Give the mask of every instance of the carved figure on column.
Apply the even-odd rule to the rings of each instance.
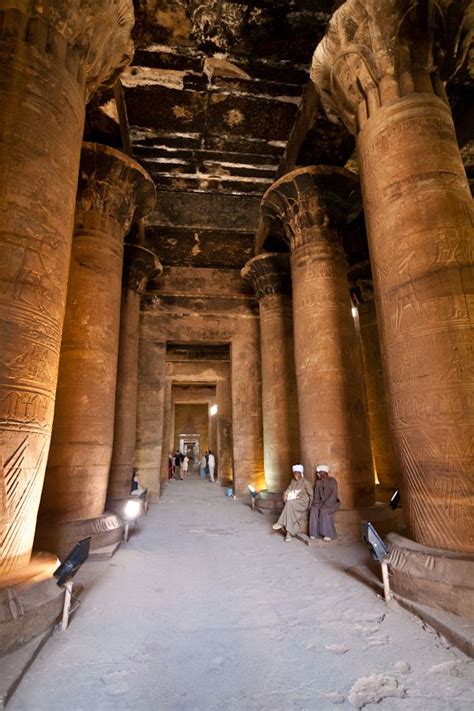
[[[123,237],[133,220],[146,214],[154,207],[155,191],[151,178],[137,163],[119,151],[102,145],[85,143],[82,152],[66,313],[62,340],[56,405],[51,445],[38,522],[37,544],[59,553],[64,553],[79,535],[94,534],[93,545],[98,545],[101,536],[119,535],[118,524],[103,516],[112,451],[123,257]]]
[[[137,244],[125,244],[125,254],[122,283],[122,293],[115,410],[115,419],[112,460],[108,485],[108,502],[107,507],[120,513],[122,506],[121,502],[129,496],[135,452],[136,434],[139,340],[140,306],[140,298],[144,291],[149,280],[158,276],[162,271],[162,267],[156,255],[150,250]]]
[[[130,60],[132,53],[130,34],[133,23],[132,0],[102,0],[86,3],[75,0],[17,0],[2,4],[0,11],[0,102],[3,110],[0,131],[0,282],[0,329],[5,336],[0,359],[0,460],[3,470],[4,499],[0,514],[0,572],[4,576],[29,563],[50,439],[67,285],[78,171],[86,100],[99,86],[114,80],[116,75]]]
[[[402,468],[404,506],[411,536],[419,543],[453,551],[474,552],[474,464],[472,456],[472,434],[474,427],[474,381],[471,367],[474,338],[469,308],[474,218],[472,201],[442,80],[465,61],[472,40],[474,19],[469,3],[446,0],[442,3],[401,0],[347,0],[333,16],[327,34],[314,53],[311,76],[332,119],[340,117],[357,138],[361,182],[371,258],[394,441]]]
[[[356,177],[344,169],[322,166],[295,170],[277,181],[265,194],[262,203],[262,217],[270,227],[275,221],[282,225],[290,247],[292,280],[296,371],[300,424],[301,452],[306,471],[312,474],[318,461],[327,461],[339,483],[341,500],[345,508],[369,506],[374,503],[374,484],[361,363],[354,354],[359,352],[353,323],[345,257],[339,232],[347,221],[360,211],[358,184]]]
[[[266,485],[269,492],[281,492],[288,486],[292,462],[299,460],[299,427],[294,356],[293,321],[292,315],[290,259],[288,254],[280,253],[260,254],[247,262],[241,273],[243,277],[251,282],[259,301],[260,313],[260,334],[262,374],[262,402],[264,445],[264,464]]]

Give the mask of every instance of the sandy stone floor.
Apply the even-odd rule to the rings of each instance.
[[[12,711],[68,711],[123,710],[183,711],[320,710],[335,708],[422,711],[466,710],[473,708],[474,663],[397,605],[388,608],[372,591],[346,573],[342,562],[351,552],[331,543],[313,550],[296,541],[287,543],[270,528],[270,520],[236,501],[226,498],[220,485],[190,480],[169,484],[162,503],[152,506],[143,526],[110,562],[86,564],[77,577],[85,584],[82,605],[66,634],[56,633],[35,662],[7,707]]]

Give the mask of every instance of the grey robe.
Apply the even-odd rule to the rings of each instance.
[[[325,478],[317,480],[314,491],[314,499],[310,510],[309,527],[309,535],[315,537],[328,537],[332,539],[338,538],[333,519],[333,515],[340,507],[340,503],[338,499],[337,480],[331,477],[325,477]]]
[[[313,492],[311,483],[304,478],[297,480],[293,479],[288,487],[285,491],[285,495],[291,492],[295,492],[298,494],[297,498],[287,501],[277,522],[286,529],[287,533],[294,535],[300,530],[300,520],[309,508],[313,497]]]

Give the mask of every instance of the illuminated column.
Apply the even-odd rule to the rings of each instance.
[[[115,508],[112,500],[120,500],[129,497],[135,453],[136,435],[137,399],[139,345],[140,299],[145,290],[149,279],[155,277],[162,271],[162,267],[153,252],[137,244],[126,244],[125,248],[120,319],[120,327],[114,434],[112,459],[108,487],[108,508]]]
[[[261,390],[261,375],[258,318],[252,315],[241,319],[239,327],[232,340],[231,347],[231,379],[234,488],[237,495],[248,495],[247,487],[249,483],[259,490],[264,488],[262,411]]]
[[[169,444],[164,437],[164,430],[169,420],[165,418],[166,408],[170,406],[170,400],[165,400],[166,380],[166,341],[152,339],[148,334],[146,328],[146,319],[142,319],[141,326],[142,333],[140,338],[139,353],[137,419],[137,429],[135,463],[142,486],[147,488],[152,499],[159,499],[161,490],[160,466],[163,459],[164,474],[167,470],[167,456]]]
[[[5,0],[0,7],[0,328],[2,335],[0,366],[0,462],[3,478],[0,506],[0,574],[7,575],[29,563],[51,434],[61,338],[64,315],[78,173],[86,101],[99,85],[114,78],[131,57],[130,31],[133,24],[133,8],[130,0],[101,0],[93,6],[76,0],[29,2],[25,0]]]
[[[218,380],[216,384],[216,402],[218,406],[217,421],[217,442],[218,464],[218,477],[219,483],[223,486],[232,486],[233,482],[232,439],[232,405],[230,379],[230,371],[227,378]]]
[[[388,501],[395,490],[399,489],[400,485],[399,469],[394,450],[388,416],[386,392],[380,347],[380,339],[375,306],[373,288],[371,279],[359,279],[350,287],[357,302],[365,381],[367,397],[367,402],[372,449],[379,484],[378,489],[379,500]]]
[[[334,14],[326,36],[316,50],[311,74],[328,111],[341,116],[349,130],[356,134],[363,196],[394,442],[403,477],[403,498],[410,534],[420,544],[453,551],[474,552],[473,504],[474,500],[474,466],[472,440],[474,427],[472,296],[472,247],[474,217],[472,201],[456,138],[450,109],[438,71],[449,76],[459,59],[450,55],[448,31],[461,55],[469,48],[468,17],[463,15],[466,3],[435,5],[391,0],[349,0]]]
[[[261,254],[250,260],[242,271],[242,276],[251,281],[259,301],[260,319],[260,336],[262,375],[262,402],[264,445],[264,462],[266,486],[269,492],[281,492],[287,487],[291,476],[291,465],[299,462],[299,429],[294,352],[290,265],[289,254]]]
[[[358,189],[358,182],[354,175],[340,168],[318,166],[295,170],[274,183],[265,194],[262,203],[262,216],[269,226],[275,221],[283,227],[290,246],[293,301],[294,343],[302,457],[308,476],[312,476],[317,463],[327,463],[338,481],[340,496],[344,508],[350,509],[371,506],[374,501],[374,479],[366,410],[361,358],[352,315],[346,263],[339,232],[351,211],[351,202]]]
[[[38,522],[37,544],[62,555],[80,535],[108,533],[114,526],[103,515],[112,452],[123,258],[123,239],[134,216],[139,219],[153,208],[155,199],[154,184],[148,175],[136,162],[117,150],[97,144],[84,143],[82,152],[65,320],[62,341],[53,432]]]

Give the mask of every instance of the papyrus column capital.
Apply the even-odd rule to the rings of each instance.
[[[163,267],[154,252],[140,245],[129,243],[125,243],[123,279],[123,286],[128,290],[134,291],[141,296],[145,290],[149,280],[160,275],[163,271]]]
[[[474,5],[471,0],[427,0],[423,2],[410,0],[348,0],[334,13],[325,36],[315,50],[311,70],[311,78],[321,96],[322,102],[329,117],[335,120],[341,119],[352,133],[357,134],[364,123],[378,108],[398,98],[415,93],[430,93],[447,102],[442,80],[450,77],[467,59],[472,42],[474,22]]]
[[[264,194],[261,205],[261,211],[264,222],[270,227],[276,222],[282,228],[293,253],[300,247],[321,242],[325,249],[332,247],[341,249],[337,229],[350,220],[351,216],[357,214],[360,210],[359,182],[356,176],[343,168],[324,166],[311,166],[292,171],[275,182]]]
[[[80,227],[85,214],[91,211],[117,223],[122,233],[128,231],[133,218],[139,219],[145,216],[153,209],[156,197],[154,183],[148,173],[136,162],[125,154],[110,147],[94,143],[84,143],[82,148],[76,209],[76,227]]]
[[[87,97],[91,96],[100,85],[112,85],[119,74],[131,61],[133,54],[133,44],[131,38],[131,32],[134,22],[133,0],[4,0],[0,13],[3,17],[3,30],[0,34],[2,39],[20,41],[37,46],[40,51],[52,54],[63,60],[70,70],[85,86]]]
[[[242,277],[251,283],[259,301],[268,296],[275,295],[287,295],[291,294],[291,285],[290,262],[289,254],[281,253],[264,253],[257,256],[248,261],[241,271]]]

